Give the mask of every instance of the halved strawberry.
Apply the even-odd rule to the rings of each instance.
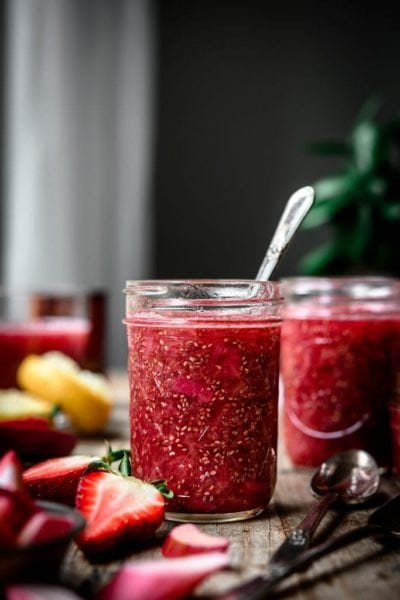
[[[150,600],[179,600],[187,597],[204,578],[228,565],[229,561],[227,553],[211,552],[195,556],[191,556],[169,559],[126,563],[108,585],[100,591],[97,600]]]
[[[32,515],[26,522],[17,536],[16,543],[17,547],[26,547],[32,544],[37,544],[47,542],[62,537],[71,531],[73,524],[71,517],[63,515],[52,514],[43,510]]]
[[[158,489],[153,485],[129,476],[125,477],[113,472],[101,470],[89,472],[83,475],[79,482],[76,498],[76,506],[86,519],[87,523],[85,530],[77,537],[76,541],[85,554],[92,558],[107,556],[115,550],[119,551],[129,543],[153,534],[163,521],[165,502],[164,498]]]
[[[74,505],[78,483],[80,478],[88,466],[93,460],[97,460],[97,457],[93,457],[80,455],[75,455],[51,459],[37,464],[27,469],[23,474],[23,480],[27,487],[29,492],[33,497],[56,501],[70,505]]]
[[[22,466],[15,452],[12,450],[4,454],[0,461],[0,488],[15,491],[24,489],[22,478]]]
[[[221,536],[216,536],[208,534],[199,529],[196,525],[188,523],[174,527],[169,533],[162,547],[162,552],[164,556],[173,557],[217,551],[225,551],[228,547],[230,543],[229,539]]]

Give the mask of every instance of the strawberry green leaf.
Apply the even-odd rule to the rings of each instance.
[[[157,488],[160,493],[167,499],[171,499],[175,496],[174,495],[172,491],[168,489],[167,484],[165,480],[155,480],[150,482],[153,486]]]
[[[113,472],[111,465],[103,460],[96,460],[90,463],[84,473],[88,473],[94,471],[104,470],[109,472]]]
[[[119,472],[125,477],[127,477],[131,475],[131,470],[130,455],[128,451],[124,451],[124,453],[121,461],[119,467]]]

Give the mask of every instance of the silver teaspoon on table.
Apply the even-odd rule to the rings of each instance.
[[[303,569],[318,559],[334,551],[368,537],[377,536],[396,537],[400,542],[400,494],[383,505],[371,514],[366,525],[351,530],[337,537],[315,546],[303,552],[293,559],[283,562],[273,564],[267,572],[215,598],[215,600],[261,600],[267,596],[272,587],[293,573]]]
[[[348,450],[335,455],[323,463],[314,474],[310,483],[311,491],[317,496],[323,496],[311,509],[297,527],[291,531],[287,538],[272,556],[270,560],[270,564],[293,558],[307,549],[310,545],[315,531],[328,509],[334,502],[339,501],[345,504],[358,505],[368,500],[378,489],[380,478],[378,465],[370,454],[362,450]]]

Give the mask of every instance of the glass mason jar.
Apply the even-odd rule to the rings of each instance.
[[[146,481],[165,479],[174,496],[168,505],[166,518],[173,521],[219,522],[245,519],[260,513],[268,503],[274,490],[276,474],[277,408],[281,314],[282,302],[278,283],[252,281],[197,280],[193,281],[128,281],[126,289],[126,318],[129,358],[131,446],[133,473]]]
[[[282,328],[281,366],[284,391],[284,424],[286,447],[291,460],[297,465],[316,466],[336,452],[352,448],[362,448],[371,452],[382,466],[390,463],[389,405],[395,396],[396,378],[400,368],[400,281],[387,278],[360,277],[356,278],[294,278],[283,281],[283,294],[287,301]]]
[[[52,351],[61,352],[69,356],[83,366],[88,354],[88,347],[92,330],[89,315],[86,295],[79,290],[72,291],[68,288],[56,288],[44,291],[8,289],[0,288],[0,389],[8,388],[17,386],[17,371],[20,364],[25,357],[30,354],[42,354]],[[47,302],[48,297],[54,300],[53,305]]]

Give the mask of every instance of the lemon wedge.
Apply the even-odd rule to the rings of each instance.
[[[17,380],[20,387],[52,403],[59,405],[70,418],[73,426],[81,433],[92,434],[102,431],[108,420],[112,404],[110,389],[106,378],[101,375],[81,370],[76,362],[62,353],[56,352],[50,352],[42,355],[30,355],[25,358],[20,365],[17,374]]]
[[[13,388],[4,390],[0,390],[0,420],[11,420],[34,416],[39,416],[49,418],[55,406],[50,402]]]

